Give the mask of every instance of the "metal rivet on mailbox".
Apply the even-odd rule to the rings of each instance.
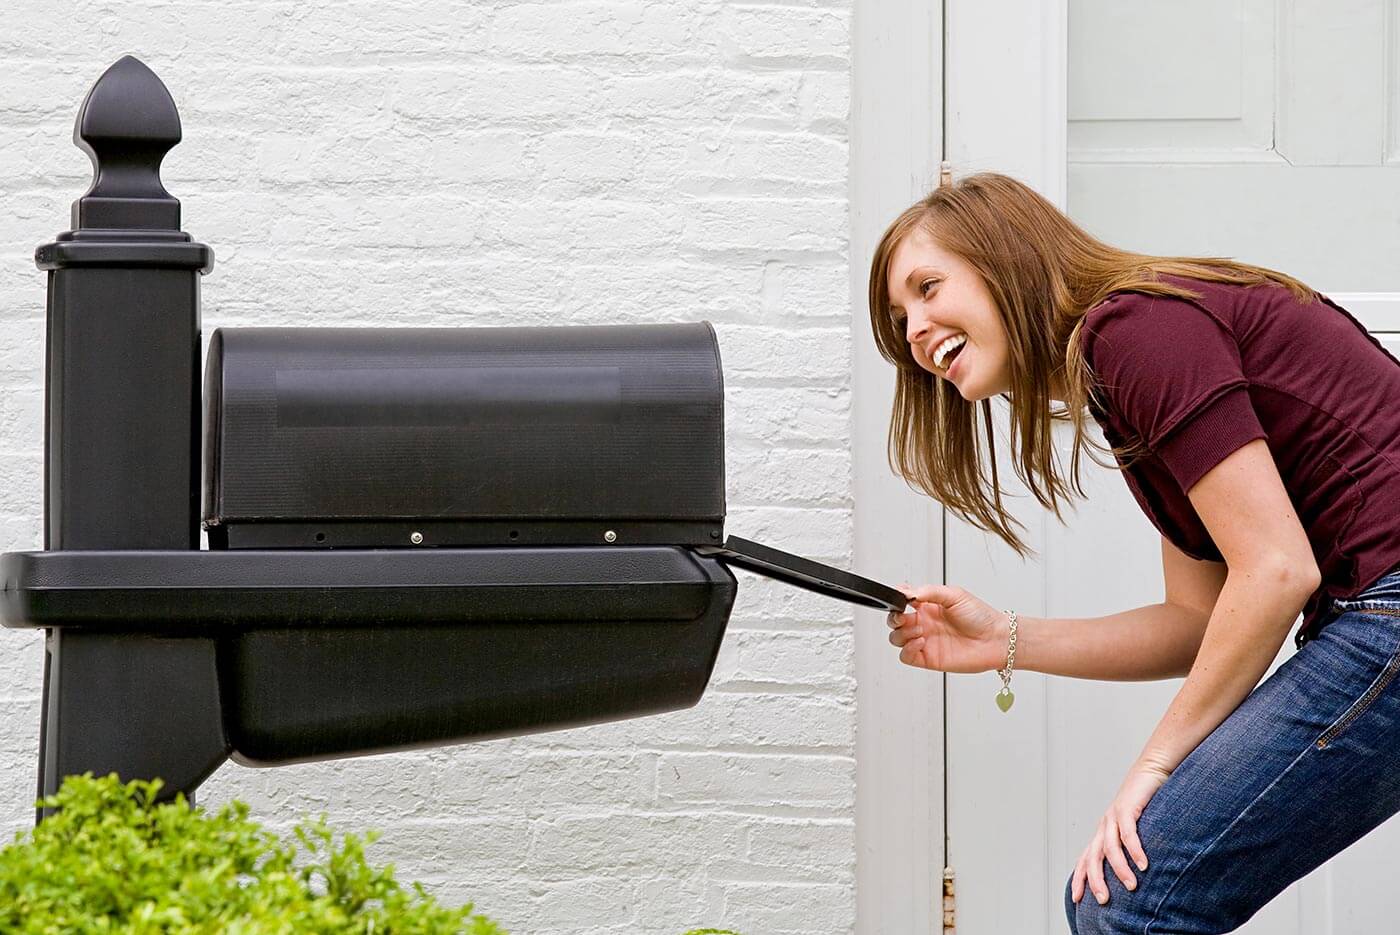
[[[604,534],[605,541],[609,543],[615,542],[617,538],[616,532],[612,530],[607,530]]]
[[[423,540],[423,536],[421,532],[413,531],[410,536],[410,541],[414,544],[421,544]]]

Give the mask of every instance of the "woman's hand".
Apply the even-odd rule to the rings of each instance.
[[[900,589],[908,596],[912,610],[889,613],[887,621],[892,630],[889,639],[892,644],[901,648],[899,660],[908,665],[947,672],[974,673],[995,670],[1005,665],[1009,625],[1005,615],[964,589],[956,586],[929,585],[918,588],[901,585]]]
[[[1155,766],[1135,764],[1124,781],[1110,806],[1100,819],[1097,833],[1077,862],[1071,882],[1071,897],[1076,904],[1083,896],[1086,878],[1100,905],[1108,902],[1109,892],[1104,878],[1103,865],[1106,856],[1118,878],[1128,890],[1136,889],[1136,879],[1124,854],[1124,845],[1140,871],[1147,869],[1147,858],[1137,834],[1137,820],[1154,794],[1167,780],[1169,773]]]

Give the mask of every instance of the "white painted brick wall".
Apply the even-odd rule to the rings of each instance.
[[[794,0],[757,4],[699,0],[425,3],[408,0],[51,3],[7,3],[0,35],[0,548],[40,547],[44,276],[33,267],[32,249],[68,226],[69,204],[89,183],[88,161],[70,142],[74,113],[88,87],[121,53],[136,53],[166,81],[181,112],[185,139],[165,161],[165,184],[183,203],[185,229],[217,251],[215,271],[203,281],[203,334],[221,325],[484,325],[712,320],[725,357],[729,529],[844,564],[852,558],[847,217],[850,0]],[[239,796],[276,827],[322,810],[342,829],[382,828],[374,854],[453,901],[470,899],[515,933],[665,933],[705,923],[762,935],[854,931],[854,694],[851,615],[842,605],[742,573],[739,596],[709,690],[695,709],[580,729],[450,748],[262,770],[225,765],[202,789],[207,806]],[[37,633],[0,631],[0,817],[11,830],[27,826],[35,776],[41,648]]]

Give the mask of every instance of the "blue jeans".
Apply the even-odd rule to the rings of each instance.
[[[1396,568],[1350,601],[1333,601],[1325,626],[1264,681],[1179,765],[1146,806],[1136,825],[1149,865],[1143,872],[1128,858],[1138,882],[1129,892],[1105,859],[1103,868],[1110,899],[1101,906],[1087,885],[1077,905],[1067,881],[1064,899],[1071,934],[1130,933],[1137,935],[1176,935],[1232,932],[1278,894],[1400,810],[1400,638],[1400,568]]]

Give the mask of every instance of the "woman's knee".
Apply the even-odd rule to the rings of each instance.
[[[1065,889],[1065,905],[1071,935],[1126,935],[1143,932],[1147,919],[1144,915],[1144,900],[1139,895],[1139,891],[1130,891],[1117,882],[1116,877],[1111,880],[1106,879],[1111,894],[1108,903],[1100,904],[1086,885],[1080,901],[1076,904],[1072,898],[1072,874]]]

